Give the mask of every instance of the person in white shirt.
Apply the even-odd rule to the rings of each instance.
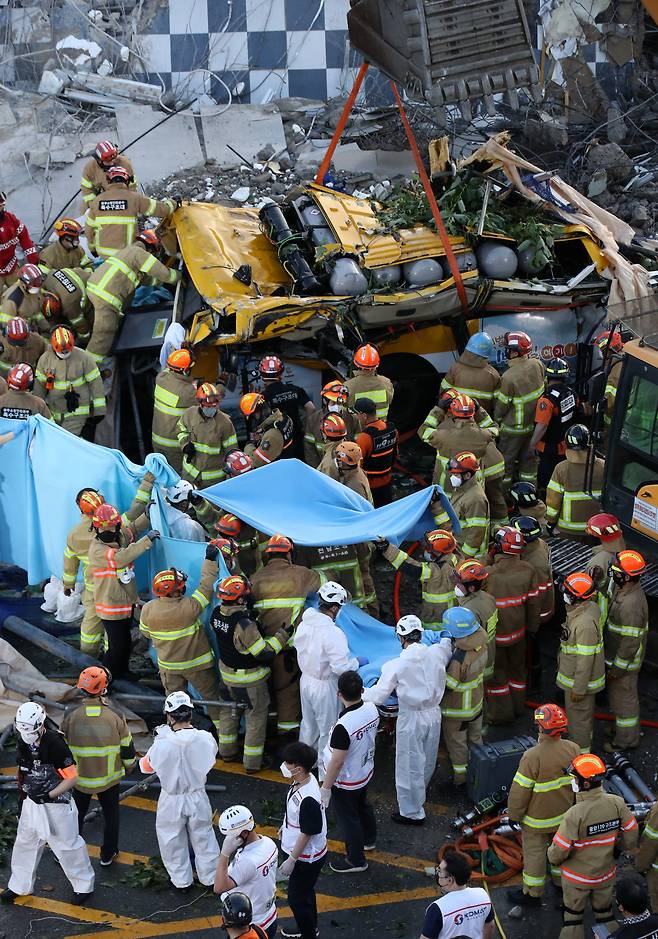
[[[273,939],[277,932],[276,877],[278,862],[278,848],[271,838],[261,835],[256,831],[253,815],[246,806],[235,805],[223,811],[219,819],[219,831],[224,837],[214,883],[215,893],[222,895],[222,900],[231,892],[239,892],[248,896],[252,906],[252,922],[259,926]]]
[[[193,490],[192,484],[185,480],[181,480],[166,491],[166,497],[164,508],[169,534],[172,538],[196,542],[204,542],[206,538],[206,533],[202,525],[187,514],[191,506],[190,497]]]
[[[282,879],[289,878],[287,899],[295,919],[295,927],[282,929],[282,936],[286,939],[316,939],[317,923],[317,912],[315,885],[323,867],[327,851],[327,828],[325,810],[321,802],[319,784],[311,771],[317,760],[317,750],[301,742],[292,742],[284,749],[281,767],[282,776],[292,781],[286,797],[285,815],[281,830],[281,849],[287,856],[279,868],[277,876]]]
[[[493,939],[495,931],[494,913],[492,904],[487,891],[480,887],[469,887],[468,882],[471,875],[471,867],[468,856],[450,847],[445,850],[442,859],[435,870],[436,882],[442,895],[427,908],[420,939]]]
[[[427,787],[435,769],[441,729],[441,713],[439,705],[444,693],[446,680],[446,668],[452,656],[452,640],[446,637],[431,645],[421,645],[424,630],[420,619],[414,615],[406,615],[399,620],[395,628],[403,650],[399,657],[384,664],[378,682],[364,691],[362,700],[382,705],[394,692],[398,699],[398,715],[396,725],[396,755],[395,776],[399,811],[392,814],[391,819],[398,824],[423,825],[425,818],[424,805]]]
[[[193,886],[193,873],[190,858],[190,846],[194,852],[196,870],[199,881],[206,886],[213,886],[219,854],[219,848],[212,824],[212,810],[205,789],[206,778],[217,757],[217,744],[210,733],[194,728],[191,723],[193,704],[186,692],[176,691],[166,698],[164,708],[167,724],[156,729],[154,742],[139,763],[143,773],[158,773],[161,785],[156,816],[156,834],[162,859],[174,887],[185,892]]]
[[[337,583],[328,581],[318,589],[319,609],[307,608],[296,630],[293,641],[301,674],[300,691],[302,716],[299,739],[322,754],[328,742],[332,728],[338,716],[337,679],[344,671],[356,669],[363,661],[350,655],[346,635],[334,622],[340,609],[348,600],[347,590]]]
[[[320,757],[320,765],[324,772],[324,781],[319,793],[326,808],[331,800],[345,843],[345,858],[330,862],[330,868],[337,873],[364,872],[368,867],[364,852],[375,848],[376,836],[376,824],[374,812],[367,798],[368,786],[374,772],[375,741],[380,719],[377,706],[362,701],[363,681],[357,671],[346,671],[338,678],[338,698],[344,706],[331,733],[329,743]]]

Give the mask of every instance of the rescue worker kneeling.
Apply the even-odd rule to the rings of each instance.
[[[139,763],[143,773],[157,773],[161,784],[161,792],[157,802],[156,833],[162,859],[174,887],[185,892],[193,886],[193,874],[189,849],[193,851],[197,878],[204,886],[212,887],[220,852],[212,823],[212,809],[204,787],[208,773],[213,768],[217,752],[217,745],[210,732],[192,727],[191,720],[194,705],[186,692],[176,691],[166,698],[164,708],[166,724],[156,728],[154,742]]]
[[[216,635],[219,648],[221,677],[234,701],[246,705],[244,750],[243,761],[246,772],[250,774],[258,772],[262,767],[270,698],[267,686],[270,670],[268,664],[288,644],[289,634],[285,629],[278,629],[274,634],[264,639],[246,604],[251,591],[248,580],[239,576],[230,576],[219,583],[216,592],[221,604],[212,611],[210,624]],[[227,761],[236,760],[238,752],[238,730],[241,716],[237,709],[223,708],[220,714],[219,731],[219,747],[222,758]]]
[[[612,909],[612,898],[616,871],[615,850],[619,839],[623,851],[631,851],[636,847],[638,838],[638,823],[622,798],[604,791],[601,786],[607,768],[599,756],[589,753],[576,756],[566,771],[572,776],[572,787],[576,793],[576,803],[566,813],[547,851],[549,863],[560,866],[563,892],[563,926],[558,939],[584,939],[583,915],[589,898],[596,923],[603,924],[614,931],[616,925]]]

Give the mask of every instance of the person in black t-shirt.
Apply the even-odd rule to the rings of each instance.
[[[262,358],[259,364],[259,372],[264,384],[263,396],[273,410],[278,409],[291,418],[294,428],[294,454],[299,460],[304,460],[304,426],[301,415],[302,410],[306,414],[312,413],[316,410],[315,406],[304,389],[291,383],[285,383],[281,380],[284,370],[284,365],[277,356],[269,355]]]
[[[615,891],[617,905],[622,916],[622,922],[618,930],[615,934],[616,939],[658,939],[658,912],[651,913],[648,889],[644,880],[639,873],[632,873],[620,878],[616,885]]]

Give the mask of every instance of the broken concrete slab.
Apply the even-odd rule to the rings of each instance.
[[[162,179],[180,170],[201,164],[204,158],[199,141],[193,115],[185,112],[176,115],[127,150],[127,155],[138,169],[139,180],[147,186],[150,182]],[[118,109],[116,114],[120,147],[123,148],[151,127],[155,127],[163,118],[162,114],[148,107],[129,106]]]
[[[225,168],[239,165],[241,161],[227,146],[229,142],[243,158],[251,163],[256,162],[258,153],[269,144],[274,155],[286,150],[286,142],[281,115],[276,105],[245,105],[233,104],[229,109],[222,112],[221,108],[201,108],[201,119],[207,156],[216,160],[218,166]]]
[[[5,128],[15,126],[17,122],[9,103],[2,103],[0,106],[0,127]]]
[[[417,170],[411,151],[362,150],[355,144],[346,144],[337,148],[332,160],[335,170],[354,173],[363,171],[388,177],[399,175],[409,175]]]

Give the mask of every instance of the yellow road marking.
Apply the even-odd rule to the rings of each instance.
[[[95,909],[91,907],[79,906],[49,898],[35,896],[19,897],[15,902],[16,906],[22,906],[53,913],[84,922],[110,926],[114,930],[120,929],[130,936],[130,931],[139,920],[117,915],[111,912]],[[111,930],[109,935],[115,935]]]
[[[18,769],[17,765],[12,767],[7,767],[0,769],[0,774],[4,775],[13,776],[17,775]]]
[[[280,772],[266,769],[262,770],[255,774],[248,774],[242,764],[238,762],[229,763],[219,759],[214,763],[214,769],[220,772],[257,779],[262,779],[288,786],[289,782],[283,778]]]
[[[156,812],[157,808],[157,802],[158,801],[136,796],[130,796],[121,801],[121,805],[152,812]]]

